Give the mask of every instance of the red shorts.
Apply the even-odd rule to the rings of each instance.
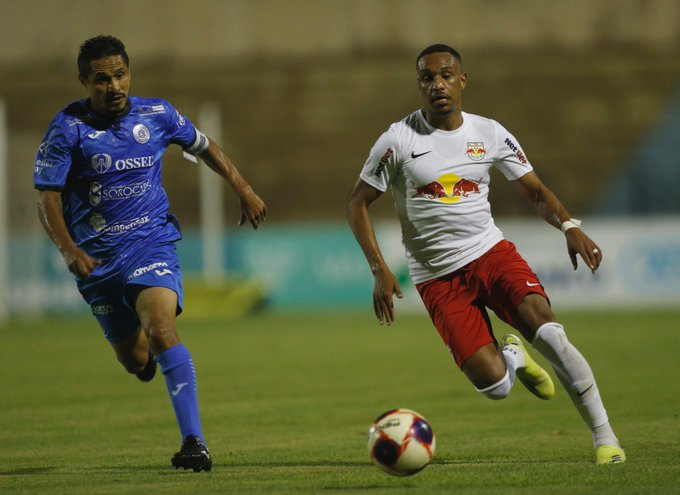
[[[517,252],[513,243],[503,239],[482,256],[455,272],[415,285],[440,335],[449,349],[459,367],[480,348],[495,341],[487,311],[487,308],[493,310],[499,318],[513,327],[518,329],[517,307],[528,294],[536,293],[548,298],[536,275],[523,258]]]

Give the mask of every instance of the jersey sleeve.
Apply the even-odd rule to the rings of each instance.
[[[167,102],[162,103],[167,107],[166,118],[166,131],[169,143],[177,144],[192,154],[199,154],[205,151],[209,146],[208,138],[193,125],[186,116],[184,116]]]
[[[497,155],[494,161],[494,166],[499,169],[508,180],[515,180],[520,178],[527,173],[533,170],[533,168],[516,138],[497,122],[494,122],[495,126],[497,149]]]
[[[65,125],[60,122],[56,117],[51,124],[42,142],[39,147],[34,164],[34,187],[39,190],[49,190],[60,191],[64,189],[72,163],[72,156],[74,144],[73,138],[68,135]]]
[[[381,135],[372,148],[360,174],[360,178],[365,182],[382,192],[385,192],[396,175],[400,161],[400,155],[397,138],[393,130],[391,128]]]

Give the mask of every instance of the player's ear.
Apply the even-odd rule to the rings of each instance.
[[[459,81],[460,80],[461,89],[464,89],[466,85],[467,81],[467,74],[468,73],[464,72],[460,75]]]
[[[86,88],[87,86],[87,78],[80,74],[77,77],[82,86]]]

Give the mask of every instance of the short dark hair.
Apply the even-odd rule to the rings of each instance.
[[[458,51],[451,47],[447,45],[443,44],[433,44],[423,49],[417,57],[416,62],[416,69],[418,66],[418,62],[423,56],[428,55],[434,53],[450,53],[462,68],[462,59]]]
[[[113,36],[107,35],[99,35],[85,41],[80,47],[77,60],[79,75],[83,77],[87,77],[91,70],[91,62],[105,57],[119,55],[122,57],[125,64],[129,66],[129,58],[126,52],[124,44],[120,40]]]

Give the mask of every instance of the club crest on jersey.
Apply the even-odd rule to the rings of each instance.
[[[148,142],[150,138],[150,133],[148,129],[145,125],[141,124],[137,124],[133,129],[133,136],[136,141],[141,144],[144,144]]]
[[[99,153],[92,156],[91,161],[91,165],[95,171],[101,174],[105,173],[110,167],[112,163],[112,159],[111,156],[105,153]]]
[[[467,148],[466,153],[468,157],[472,160],[477,161],[481,160],[485,157],[486,151],[484,147],[484,142],[467,142]]]

